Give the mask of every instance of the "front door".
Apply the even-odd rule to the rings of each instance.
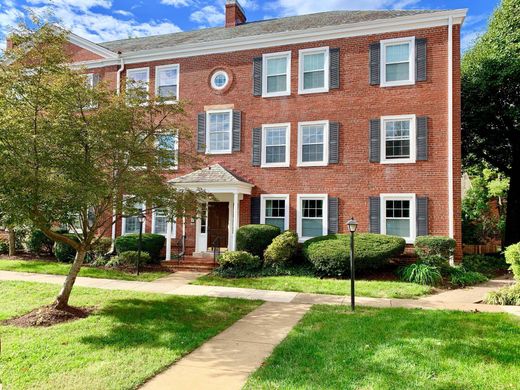
[[[228,235],[229,213],[229,202],[210,202],[208,205],[208,243],[207,241],[208,248],[213,247],[228,248]]]

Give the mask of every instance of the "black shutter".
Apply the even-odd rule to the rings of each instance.
[[[428,197],[416,197],[416,222],[417,236],[423,236],[428,235]]]
[[[339,163],[339,130],[340,126],[339,122],[329,122],[329,164],[335,164]]]
[[[417,117],[416,124],[416,160],[421,161],[428,160],[428,117]]]
[[[381,63],[380,52],[381,48],[380,47],[380,42],[370,44],[370,49],[369,47],[370,55],[369,62],[370,66],[369,77],[370,81],[370,85],[379,85],[380,83],[381,66],[380,61]]]
[[[206,149],[206,113],[204,112],[198,114],[198,119],[197,140],[197,152],[202,153],[204,153]]]
[[[339,220],[339,201],[337,197],[329,197],[328,200],[328,234],[338,234],[339,223],[338,218]]]
[[[381,202],[380,197],[369,197],[369,204],[370,232],[380,234],[381,230],[380,222]]]
[[[262,96],[262,73],[263,61],[262,57],[257,57],[253,59],[253,95],[256,96]]]
[[[416,81],[427,81],[427,41],[424,37],[420,39],[416,39],[415,43],[416,49]]]
[[[261,201],[260,197],[251,197],[251,224],[260,224]]]
[[[329,89],[338,89],[340,86],[340,48],[332,48],[329,52]]]
[[[232,152],[236,152],[241,150],[241,136],[242,120],[242,116],[241,111],[235,110],[233,110],[233,118],[232,141]]]
[[[260,166],[261,164],[262,139],[262,129],[260,128],[254,128],[252,132],[252,166]]]
[[[381,119],[371,119],[370,122],[370,145],[369,158],[370,162],[380,162],[381,148]]]

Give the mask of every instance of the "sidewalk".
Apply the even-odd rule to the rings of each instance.
[[[314,294],[229,287],[189,285],[190,282],[194,280],[202,274],[194,272],[178,272],[152,282],[128,281],[82,277],[77,277],[76,286],[115,290],[125,290],[190,296],[202,296],[236,298],[259,300],[270,302],[314,305],[312,304],[331,304],[338,305],[350,303],[350,296],[345,296]],[[356,304],[373,307],[396,307],[491,312],[505,312],[520,316],[520,306],[497,306],[476,303],[483,299],[487,292],[494,290],[508,283],[506,280],[496,279],[481,285],[464,289],[453,290],[417,299],[399,299],[356,297]],[[20,281],[59,284],[63,283],[65,276],[4,271],[0,271],[0,281]]]

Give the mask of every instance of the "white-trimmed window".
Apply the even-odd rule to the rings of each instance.
[[[122,235],[131,234],[135,234],[139,233],[139,225],[138,214],[144,212],[145,208],[145,203],[135,203],[133,207],[136,209],[135,215],[123,217],[122,222]],[[145,230],[146,219],[143,223],[143,234]]]
[[[386,116],[381,118],[381,163],[415,163],[416,159],[416,115],[400,115],[398,116]]]
[[[265,54],[263,56],[263,78],[262,82],[263,88],[262,96],[267,97],[286,96],[290,95],[291,69],[291,51],[284,52]]]
[[[328,234],[327,233],[328,225],[328,194],[297,194],[297,233],[301,242],[311,238]]]
[[[261,195],[261,216],[260,218],[261,224],[269,224],[277,226],[283,231],[288,230],[289,228],[289,195],[284,194],[280,195]]]
[[[404,238],[407,243],[413,243],[416,236],[416,225],[415,194],[381,194],[381,233],[384,234],[398,236]]]
[[[157,149],[160,150],[161,154],[159,162],[164,166],[170,169],[178,169],[178,134],[175,132],[162,132],[157,134],[156,135],[155,140]]]
[[[316,121],[312,122],[300,122],[298,126],[298,166],[323,166],[328,165],[329,155],[329,121]]]
[[[136,90],[141,90],[149,92],[149,67],[144,68],[128,69],[126,73],[126,90],[128,95],[132,98],[132,92]]]
[[[282,123],[280,124],[271,124],[262,126],[262,167],[288,167],[290,164],[290,123]]]
[[[178,63],[173,65],[156,66],[155,71],[155,93],[157,98],[165,99],[164,100],[165,103],[171,103],[179,99],[179,67]]]
[[[410,37],[406,38],[390,39],[381,41],[381,86],[391,86],[410,85],[415,83],[415,37]]]
[[[226,71],[222,70],[217,70],[219,71],[214,72],[212,76],[211,77],[211,87],[215,90],[220,90],[225,89],[229,82],[229,76]]]
[[[327,47],[320,48],[304,49],[299,51],[299,94],[329,92],[329,48]]]
[[[221,110],[207,111],[206,114],[207,132],[206,136],[207,142],[207,146],[206,153],[211,154],[230,154],[232,151],[232,131],[233,119],[232,110]]]
[[[166,236],[168,231],[168,216],[166,210],[158,208],[159,209],[154,209],[152,216],[152,233]],[[175,222],[171,222],[171,237],[175,238],[176,229],[175,228]]]

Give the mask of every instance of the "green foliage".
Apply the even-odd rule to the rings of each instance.
[[[343,275],[350,271],[350,235],[340,234],[317,237],[306,241],[303,250],[305,256],[308,261],[313,264],[316,269],[320,274],[329,275]],[[355,235],[355,260],[356,270],[363,271],[377,269],[386,264],[390,259],[403,253],[406,244],[404,239],[398,237],[367,233],[360,233]]]
[[[449,258],[454,255],[456,245],[456,241],[448,237],[440,236],[420,236],[416,238],[414,246],[417,255],[422,262],[437,266],[448,262]]]
[[[262,257],[266,248],[270,245],[274,238],[280,235],[280,230],[277,226],[269,225],[254,224],[250,225],[246,225],[239,228],[236,234],[236,247],[237,251],[245,251],[257,256]]]
[[[7,239],[1,238],[0,239],[0,254],[5,254],[9,253],[9,243]]]
[[[218,258],[219,268],[215,272],[223,276],[241,276],[248,273],[253,272],[261,268],[262,264],[260,257],[244,251],[230,251],[222,253]]]
[[[76,254],[76,250],[67,244],[62,242],[55,242],[54,247],[54,254],[57,260],[61,262],[72,262],[74,259]],[[63,235],[79,243],[78,237],[74,234],[65,234]]]
[[[402,268],[399,272],[400,279],[407,282],[415,283],[423,285],[435,286],[442,280],[442,276],[440,272],[438,267],[437,267],[422,263],[415,263]]]
[[[52,253],[52,249],[54,244],[54,241],[48,237],[39,229],[32,229],[26,238],[25,243],[28,251],[37,255],[39,255],[43,252],[44,253]]]
[[[520,284],[514,284],[516,285],[504,287],[496,291],[493,291],[488,294],[485,299],[485,303],[495,305],[511,305],[520,306]]]
[[[508,266],[503,255],[488,255],[474,254],[472,255],[464,255],[462,262],[462,266],[468,271],[480,272],[486,275],[492,276],[498,271],[507,270]]]
[[[508,246],[505,251],[505,259],[507,263],[511,265],[511,269],[513,273],[516,280],[520,281],[520,243],[519,243]]]
[[[156,234],[151,234],[147,233],[142,235],[142,251],[146,252],[150,255],[152,262],[156,263],[160,261],[160,256],[166,240],[164,236]],[[124,252],[131,251],[138,251],[139,235],[137,234],[129,234],[116,238],[115,243],[115,248],[118,255]]]
[[[146,252],[141,252],[140,259],[138,251],[125,251],[113,257],[108,261],[106,265],[110,267],[114,267],[129,266],[133,267],[137,265],[138,260],[139,258],[139,264],[142,265],[150,263],[151,259],[150,255]]]
[[[285,231],[285,232],[276,237],[264,252],[264,265],[276,267],[288,265],[294,258],[298,249],[298,237],[296,233],[289,231]]]
[[[458,287],[464,287],[473,285],[481,283],[488,281],[488,278],[483,274],[479,272],[466,270],[464,267],[450,267],[449,273],[450,275],[449,280],[452,285]]]
[[[93,258],[101,257],[105,255],[109,252],[112,245],[112,241],[110,237],[102,237],[96,242],[91,246],[90,252],[90,256]]]

